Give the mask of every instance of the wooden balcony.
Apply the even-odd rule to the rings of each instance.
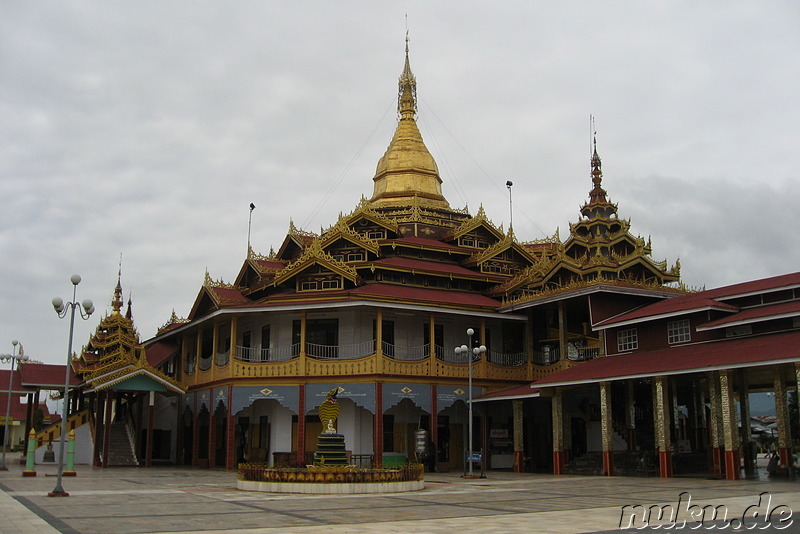
[[[266,379],[284,379],[318,377],[358,376],[435,377],[467,380],[469,373],[469,363],[465,355],[457,355],[451,350],[437,346],[431,350],[431,346],[403,347],[381,342],[381,350],[377,352],[377,341],[372,340],[351,345],[327,346],[306,343],[303,348],[298,344],[285,347],[265,349],[236,346],[233,358],[226,360],[224,365],[186,365],[182,380],[189,387],[222,380],[255,378]],[[541,368],[531,362],[525,353],[504,353],[496,351],[490,351],[480,357],[473,356],[472,371],[474,380],[485,383],[510,384],[528,381],[541,374]],[[217,358],[207,358],[216,362],[223,361]]]

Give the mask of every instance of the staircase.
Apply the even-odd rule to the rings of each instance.
[[[109,451],[108,466],[138,466],[139,464],[133,448],[130,436],[127,429],[126,425],[123,421],[122,423],[113,423],[110,428],[109,439]]]

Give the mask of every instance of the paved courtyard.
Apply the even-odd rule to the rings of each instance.
[[[690,496],[692,505],[724,505],[731,523],[714,523],[720,529],[756,532],[765,524],[755,512],[775,510],[772,529],[800,533],[800,481],[762,479],[735,481],[689,478],[658,479],[648,478],[562,476],[491,472],[486,479],[464,480],[456,474],[426,474],[426,488],[420,492],[380,495],[324,496],[271,494],[237,491],[234,472],[170,467],[99,469],[78,465],[78,477],[62,479],[69,497],[53,498],[45,496],[55,487],[55,466],[39,466],[36,478],[22,478],[19,465],[12,465],[9,472],[0,472],[0,532],[9,534],[61,532],[66,533],[260,533],[445,533],[501,532],[514,533],[560,532],[567,533],[618,531],[623,505],[671,504],[676,508]],[[697,527],[708,528],[711,524],[690,521],[685,528]],[[739,524],[743,513],[748,511],[750,523]],[[784,523],[777,523],[778,511],[783,511]],[[648,523],[651,528],[657,523],[653,515]]]

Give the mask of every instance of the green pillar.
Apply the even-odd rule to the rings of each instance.
[[[62,476],[75,476],[77,475],[74,469],[75,461],[75,433],[74,429],[69,431],[68,437],[67,452],[66,465],[65,469],[62,474]]]
[[[31,429],[28,435],[28,442],[26,460],[26,468],[23,470],[22,477],[35,477],[37,474],[34,467],[35,460],[36,438],[36,434],[34,429]]]

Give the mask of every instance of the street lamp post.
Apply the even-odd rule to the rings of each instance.
[[[469,465],[468,474],[468,478],[474,478],[473,469],[473,410],[472,387],[472,369],[473,359],[486,352],[487,348],[483,345],[476,347],[472,347],[473,343],[472,341],[475,329],[469,328],[466,331],[469,341],[469,346],[465,345],[455,348],[455,354],[464,354],[468,359],[468,453],[467,460]]]
[[[60,496],[69,496],[68,492],[64,491],[62,487],[62,478],[64,463],[65,438],[67,433],[67,421],[69,409],[69,389],[75,314],[76,308],[85,321],[95,311],[91,299],[86,299],[79,305],[76,298],[77,286],[81,280],[80,275],[74,274],[70,279],[73,285],[73,296],[70,302],[64,303],[62,299],[57,297],[52,300],[52,304],[60,319],[65,317],[70,308],[70,324],[65,383],[62,410],[62,426],[60,440],[57,480],[54,490],[47,495],[51,497]]]
[[[9,382],[7,398],[7,406],[5,420],[5,428],[2,455],[2,461],[0,461],[0,470],[7,471],[6,460],[6,453],[8,446],[10,431],[9,421],[10,419],[10,412],[15,365],[17,361],[22,362],[27,360],[28,358],[24,353],[21,346],[17,340],[12,340],[13,347],[12,354],[8,354],[0,355],[0,361],[4,362],[11,361],[11,372],[9,378]],[[16,350],[19,345],[19,351]]]

